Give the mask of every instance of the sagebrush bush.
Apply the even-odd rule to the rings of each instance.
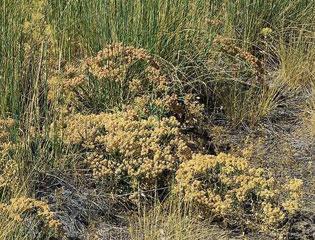
[[[295,179],[290,180],[284,187],[277,186],[274,178],[266,176],[264,169],[250,167],[247,159],[232,156],[232,155],[221,153],[217,156],[197,154],[189,161],[182,163],[176,175],[177,185],[177,190],[184,192],[185,199],[194,203],[202,209],[206,216],[218,217],[229,223],[236,221],[238,225],[253,228],[275,227],[282,223],[286,217],[294,213],[300,206],[302,181]]]

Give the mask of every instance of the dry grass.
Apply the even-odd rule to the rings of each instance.
[[[197,212],[193,210],[192,206],[186,203],[178,196],[173,196],[171,199],[163,203],[156,203],[153,208],[147,209],[144,207],[140,209],[138,214],[130,218],[129,234],[132,240],[158,240],[162,239],[175,240],[191,240],[189,239],[204,240],[210,239],[216,240],[227,239],[227,234],[223,231],[199,219],[199,221]]]
[[[292,177],[301,177],[309,185],[309,177],[315,174],[310,170],[303,175],[306,163],[312,165],[312,139],[315,135],[315,81],[314,21],[315,2],[307,0],[279,0],[275,1],[255,0],[217,0],[213,1],[199,0],[136,0],[132,1],[116,0],[101,1],[29,0],[2,0],[0,7],[0,119],[13,118],[17,123],[9,128],[9,132],[1,136],[4,125],[0,120],[0,203],[6,203],[13,197],[39,197],[36,181],[40,173],[53,172],[76,180],[73,188],[80,188],[83,184],[97,195],[113,193],[91,177],[91,169],[82,161],[89,152],[97,151],[103,158],[106,141],[102,149],[93,145],[83,150],[76,144],[66,147],[62,139],[57,138],[65,112],[50,100],[51,85],[48,80],[58,75],[68,80],[66,66],[81,66],[85,59],[93,56],[107,45],[121,42],[126,46],[134,46],[134,51],[141,47],[148,57],[141,63],[137,60],[129,62],[129,56],[116,62],[91,57],[94,64],[88,73],[78,67],[76,74],[88,81],[66,93],[58,93],[68,108],[75,106],[78,114],[112,112],[134,101],[135,95],[126,100],[125,95],[127,85],[121,84],[122,74],[127,80],[132,78],[137,91],[142,78],[146,97],[138,91],[138,100],[139,122],[144,121],[152,115],[156,118],[175,116],[179,124],[178,129],[189,139],[188,144],[192,151],[218,154],[222,151],[234,152],[228,147],[213,147],[216,138],[222,141],[224,136],[209,130],[209,126],[221,126],[224,130],[236,133],[231,145],[241,148],[247,144],[239,144],[251,134],[253,145],[262,134],[270,138],[257,151],[252,163],[258,164],[279,175],[279,181]],[[130,233],[134,239],[207,239],[220,239],[215,230],[203,222],[196,220],[194,210],[177,200],[170,200],[153,208],[139,210],[139,214],[131,220]],[[43,228],[30,228],[24,224],[16,224],[0,216],[0,240],[23,239],[48,239]],[[143,69],[151,64],[157,77],[168,82],[168,87],[161,97],[155,86],[145,85],[146,78]],[[104,71],[111,67],[121,73],[114,77],[114,88],[109,89],[112,81],[104,81]],[[120,143],[127,145],[124,136],[128,137],[129,128],[124,126],[123,136],[114,155],[113,163],[119,158]],[[131,181],[126,167],[125,177],[119,184],[125,185]],[[141,134],[134,134],[137,148],[141,149]],[[62,184],[48,187],[50,192],[63,188]],[[8,142],[18,148],[3,151],[2,146],[9,147]],[[156,166],[162,174],[174,176],[175,168],[171,174]],[[154,139],[164,148],[166,140]],[[93,81],[92,74],[99,74],[100,79]],[[148,150],[148,160],[154,155]],[[143,159],[133,155],[128,152],[133,159]],[[132,153],[139,155],[137,150],[131,149]],[[308,191],[308,200],[314,195]],[[90,107],[87,112],[82,111],[86,106]],[[126,200],[129,193],[122,192]],[[300,137],[298,129],[303,129]],[[147,139],[146,144],[154,141]]]

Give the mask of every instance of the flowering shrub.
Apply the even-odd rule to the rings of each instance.
[[[130,191],[138,188],[147,189],[169,185],[170,177],[174,176],[179,164],[190,157],[190,149],[186,144],[186,140],[180,132],[181,124],[194,125],[201,122],[203,118],[203,107],[191,93],[181,97],[170,90],[170,77],[164,74],[162,64],[145,50],[118,44],[113,44],[106,47],[94,57],[84,59],[78,66],[72,65],[66,67],[64,75],[53,77],[50,81],[49,100],[54,104],[60,115],[54,126],[63,142],[81,152],[92,171],[94,178],[99,180],[106,179],[111,181],[102,181],[109,185],[115,190]]]
[[[277,187],[273,178],[269,177],[265,177],[263,169],[250,167],[246,159],[235,157],[231,155],[221,153],[217,156],[197,154],[189,161],[182,163],[176,175],[177,185],[177,190],[184,192],[185,200],[194,202],[203,209],[205,213],[222,218],[228,221],[237,221],[244,226],[253,227],[257,224],[261,226],[274,226],[284,220],[289,214],[293,214],[299,207],[301,196],[301,189],[302,182],[296,179],[292,180],[286,185],[284,189]],[[280,197],[286,190],[288,193],[287,199],[281,199]]]
[[[51,79],[49,97],[64,114],[56,122],[57,136],[68,146],[81,154],[84,161],[90,168],[94,178],[115,192],[128,193],[139,190],[150,190],[170,185],[172,177],[176,174],[178,189],[184,192],[186,200],[195,202],[208,213],[225,219],[229,221],[236,220],[247,226],[252,226],[256,223],[262,226],[268,226],[280,223],[290,214],[294,213],[299,206],[301,195],[296,186],[300,186],[300,182],[295,180],[286,187],[288,199],[281,199],[280,192],[284,190],[277,187],[273,178],[266,177],[263,169],[250,167],[246,159],[224,154],[215,156],[196,154],[192,157],[192,151],[188,144],[188,136],[183,135],[181,129],[184,124],[195,126],[203,121],[203,106],[196,101],[195,96],[191,94],[180,97],[170,89],[169,77],[163,74],[160,63],[145,50],[114,44],[106,47],[95,56],[85,59],[77,66],[68,66],[64,75]],[[237,48],[231,49],[251,64],[256,71],[260,71],[258,60],[249,54],[243,53]]]
[[[181,98],[176,94],[173,94],[162,97],[164,98],[149,99],[151,98],[148,96],[136,97],[132,105],[125,106],[125,108],[130,109],[137,112],[141,116],[146,118],[153,115],[158,117],[175,116],[177,120],[184,124],[193,126],[201,123],[204,117],[203,115],[204,107],[195,99],[193,94],[188,94]]]
[[[194,94],[188,94],[181,98],[171,90],[171,77],[163,73],[165,69],[158,59],[152,56],[144,49],[127,46],[120,44],[113,44],[107,46],[94,57],[84,59],[80,64],[67,66],[63,75],[52,77],[49,82],[50,89],[48,95],[51,102],[55,104],[59,112],[68,114],[77,113],[95,113],[106,112],[119,109],[131,108],[138,111],[141,116],[146,117],[152,115],[163,117],[175,116],[179,119],[188,124],[194,124],[203,120],[203,106],[197,102]]]
[[[14,126],[15,122],[13,119],[7,118],[9,119],[0,119],[0,188],[7,186],[10,182],[10,185],[15,184],[16,182],[18,166],[16,162],[13,160],[8,158],[8,157],[10,153],[14,148],[14,144],[10,141],[10,129]]]
[[[213,41],[216,45],[220,46],[221,50],[231,56],[240,58],[242,60],[249,65],[251,69],[253,73],[253,74],[257,76],[259,81],[263,81],[262,76],[264,73],[264,69],[262,64],[260,60],[252,54],[249,52],[235,45],[235,43],[230,39],[224,38],[220,36]],[[237,70],[240,72],[241,68]],[[259,82],[262,83],[264,82]]]
[[[113,44],[106,47],[94,57],[84,59],[80,64],[67,66],[63,76],[55,76],[50,81],[49,99],[53,101],[57,101],[61,102],[67,111],[74,112],[100,112],[117,107],[121,107],[121,105],[131,103],[136,96],[150,95],[155,97],[159,95],[164,94],[167,89],[167,81],[166,77],[161,71],[160,63],[144,49],[125,46],[121,44]]]
[[[179,123],[174,117],[158,119],[152,116],[143,119],[135,111],[129,110],[125,112],[93,114],[87,115],[78,114],[70,115],[65,122],[65,127],[62,132],[63,136],[63,141],[67,144],[73,146],[77,146],[85,152],[86,160],[93,172],[93,176],[98,180],[105,179],[109,179],[108,183],[115,187],[121,187],[120,182],[132,189],[139,187],[143,189],[151,189],[168,185],[171,176],[173,176],[180,163],[191,157],[191,152],[184,138],[180,132]]]
[[[36,211],[36,215],[38,219],[43,221],[46,225],[47,228],[53,230],[58,231],[60,225],[59,221],[55,220],[54,214],[51,212],[47,203],[35,199],[24,197],[20,197],[18,198],[12,198],[8,204],[4,204],[0,203],[0,210],[1,216],[4,216],[14,221],[18,222],[22,222],[25,216],[25,214],[30,213],[34,210]]]
[[[9,160],[5,161],[0,161],[0,166],[2,167],[0,171],[0,190],[1,188],[1,187],[16,186],[18,183],[18,164],[13,160]]]
[[[24,2],[21,6],[21,13],[26,17],[23,25],[22,30],[26,38],[30,40],[27,42],[25,51],[30,49],[32,45],[37,44],[52,38],[52,26],[48,24],[46,17],[48,9],[48,0],[30,0],[32,1]]]
[[[2,154],[8,150],[10,143],[10,129],[14,126],[15,122],[13,119],[7,118],[9,119],[0,119],[0,154]]]

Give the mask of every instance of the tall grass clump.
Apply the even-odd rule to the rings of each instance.
[[[59,43],[62,49],[62,53],[65,58],[70,59],[78,54],[85,54],[94,53],[100,50],[105,44],[119,42],[138,47],[142,47],[169,59],[174,59],[178,51],[185,49],[189,49],[193,46],[197,48],[203,44],[199,36],[207,11],[208,4],[204,1],[198,0],[193,2],[189,1],[152,1],[148,0],[144,1],[94,1],[90,2],[70,1],[52,1],[53,11],[53,17],[58,35]]]
[[[194,239],[198,240],[205,239],[220,239],[220,234],[206,224],[198,220],[195,212],[190,204],[184,203],[180,196],[176,196],[174,195],[167,201],[163,203],[156,202],[153,208],[149,209],[145,207],[141,207],[138,213],[131,217],[130,220],[129,232],[131,239],[135,240],[146,239],[144,240],[155,239],[160,239],[183,240]]]
[[[237,169],[233,164],[241,160],[230,156],[226,157],[203,155],[207,150],[203,145],[211,145],[211,138],[207,134],[209,125],[223,122],[228,128],[253,127],[265,120],[278,119],[273,117],[289,111],[291,102],[306,100],[306,94],[314,91],[314,42],[315,2],[310,0],[252,0],[192,0],[93,0],[89,1],[47,0],[1,0],[0,6],[0,239],[44,239],[55,225],[48,203],[34,198],[39,176],[48,171],[74,174],[77,164],[85,169],[80,177],[87,178],[96,189],[101,185],[107,192],[129,194],[142,190],[152,193],[158,188],[170,189],[177,173],[183,173],[176,179],[187,182],[183,192],[193,192],[195,198],[200,192],[209,194],[203,198],[212,202],[213,185],[207,185],[214,176],[213,172],[220,175],[224,192],[214,197],[216,201],[229,194],[217,215],[221,218],[244,221],[251,219],[261,223],[265,213],[270,214],[271,224],[277,222],[277,217],[284,221],[290,216],[288,210],[296,210],[300,194],[294,189],[302,184],[298,181],[292,183],[293,200],[282,206],[284,213],[276,203],[281,197],[278,193],[270,192],[273,188],[256,168]],[[180,207],[173,209],[171,204],[166,207],[169,214],[160,206],[139,215],[135,224],[131,226],[130,233],[134,239],[156,239],[160,238],[181,239],[189,238],[204,239],[205,229],[192,219],[192,215],[181,210],[183,204],[175,205]],[[314,134],[314,108],[313,100],[310,96],[306,111],[306,122]],[[200,175],[196,176],[184,167],[200,169]],[[242,185],[243,176],[251,181],[250,188]],[[28,219],[36,222],[34,229],[28,229]],[[251,218],[256,206],[261,217]],[[238,201],[234,201],[238,191],[244,193]],[[245,212],[246,217],[237,215],[240,209]],[[239,182],[237,186],[230,182],[233,177]],[[202,175],[204,179],[202,184],[196,180]],[[213,169],[211,164],[216,161],[218,169]],[[198,142],[201,138],[206,144],[202,145]],[[162,232],[157,226],[163,225]],[[54,226],[47,225],[51,220]],[[253,201],[249,208],[248,201]]]

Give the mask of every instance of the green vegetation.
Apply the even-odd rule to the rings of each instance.
[[[106,239],[110,237],[100,230],[101,222],[120,231],[112,239],[208,239],[228,239],[230,232],[273,239],[293,234],[295,219],[305,211],[312,212],[314,200],[312,191],[315,105],[315,2],[311,0],[213,0],[93,0],[89,1],[69,0],[1,0],[0,5],[0,240],[69,238],[88,239]],[[237,167],[241,162],[246,162],[246,171]],[[268,213],[268,220],[261,220],[263,213]],[[214,203],[217,210],[209,210]],[[233,178],[238,184],[232,185]]]

